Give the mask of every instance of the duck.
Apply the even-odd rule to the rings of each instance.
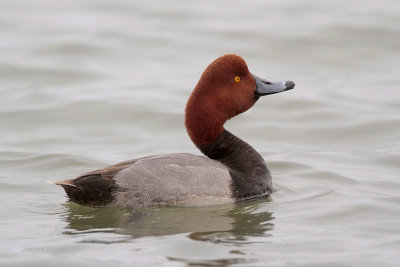
[[[248,110],[263,96],[274,94],[293,89],[295,85],[294,81],[271,82],[255,75],[250,72],[244,59],[240,56],[233,54],[226,54],[216,59],[206,67],[187,102],[185,110],[185,126],[190,139],[203,155],[197,155],[186,153],[178,153],[148,156],[125,161],[100,169],[85,173],[73,179],[53,182],[63,187],[70,201],[84,206],[97,207],[109,206],[114,207],[140,207],[160,205],[174,205],[199,206],[232,203],[257,198],[267,198],[273,191],[273,187],[271,173],[264,158],[250,145],[224,128],[226,121]]]

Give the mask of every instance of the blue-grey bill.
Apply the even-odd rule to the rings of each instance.
[[[259,77],[253,74],[253,76],[256,82],[256,88],[255,95],[257,96],[261,96],[273,94],[289,90],[294,88],[296,84],[292,81],[272,82],[270,82]]]

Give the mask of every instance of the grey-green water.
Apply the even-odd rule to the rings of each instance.
[[[400,259],[400,2],[396,0],[300,1],[120,1],[91,0],[47,1],[1,0],[0,8],[0,265],[61,266],[69,264],[107,266],[114,264],[137,266],[233,265],[242,266],[399,266]],[[215,58],[226,53],[237,53],[244,57],[253,73],[271,80],[295,80],[296,90],[263,98],[248,112],[228,122],[226,128],[253,145],[264,157],[270,166],[276,191],[270,200],[206,207],[161,207],[138,210],[92,209],[68,203],[63,190],[45,181],[71,178],[84,172],[128,159],[146,155],[176,152],[199,153],[187,137],[183,123],[185,102],[204,68]]]

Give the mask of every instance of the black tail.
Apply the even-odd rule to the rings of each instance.
[[[106,206],[112,203],[114,199],[114,193],[117,187],[114,180],[111,178],[106,178],[99,174],[90,174],[92,175],[82,176],[72,180],[68,180],[56,182],[54,183],[63,187],[68,196],[71,201],[81,205],[94,207],[97,206]]]

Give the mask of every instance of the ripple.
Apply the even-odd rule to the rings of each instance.
[[[13,65],[12,63],[4,64],[0,64],[0,74],[5,81],[25,80],[25,82],[35,83],[42,84],[40,83],[53,84],[69,84],[80,83],[98,78],[99,77],[97,74],[82,70],[78,71],[74,69],[62,68],[52,67],[54,68],[47,67],[43,67],[23,65]]]
[[[3,166],[3,169],[14,170],[22,170],[26,172],[32,171],[34,172],[45,169],[47,172],[51,172],[63,169],[65,170],[69,168],[77,169],[82,168],[80,169],[86,168],[91,166],[95,166],[104,165],[104,162],[96,160],[92,158],[87,158],[80,156],[75,155],[59,154],[42,154],[27,152],[15,152],[9,151],[0,153],[0,166]]]

